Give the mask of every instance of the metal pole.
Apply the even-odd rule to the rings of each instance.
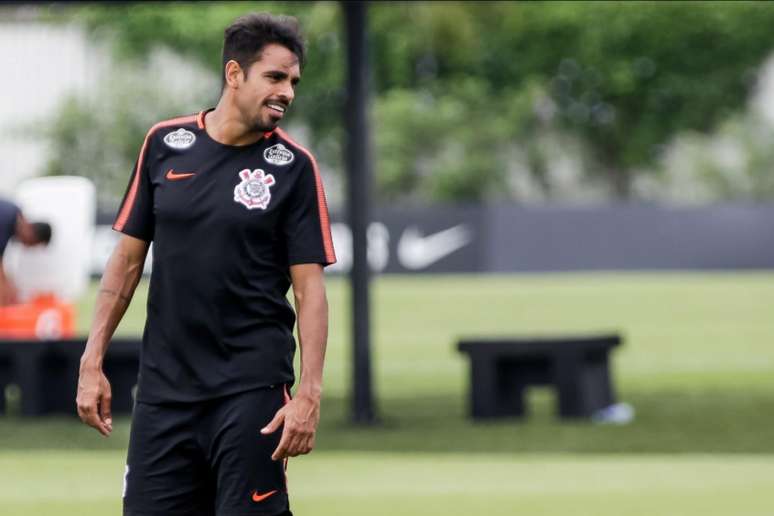
[[[348,196],[349,220],[352,232],[353,264],[351,273],[353,338],[353,383],[352,418],[355,423],[366,424],[375,422],[375,412],[373,398],[370,350],[370,313],[369,290],[370,271],[367,259],[367,230],[370,219],[371,187],[372,181],[368,116],[369,101],[368,94],[368,52],[366,26],[367,22],[367,2],[347,2],[342,3],[345,17],[347,64],[346,102],[345,111],[347,141],[345,150],[348,182]]]

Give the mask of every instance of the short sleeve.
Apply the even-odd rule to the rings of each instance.
[[[14,236],[18,217],[20,213],[20,209],[14,204],[6,200],[0,199],[0,259],[1,259],[9,240]]]
[[[308,160],[301,170],[290,194],[288,208],[284,219],[283,230],[287,246],[288,259],[290,265],[306,263],[319,263],[325,266],[337,262],[332,242],[327,204],[322,183],[316,163],[312,160]]]
[[[114,224],[112,229],[149,242],[153,240],[154,228],[153,199],[153,191],[149,171],[148,148],[150,144],[150,133],[144,143],[132,174]]]

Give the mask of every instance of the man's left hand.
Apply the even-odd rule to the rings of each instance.
[[[277,460],[309,453],[314,448],[316,428],[319,422],[319,402],[308,397],[298,396],[290,401],[278,411],[272,421],[261,430],[261,434],[266,435],[273,433],[284,423],[282,434],[279,444],[272,455],[272,460]]]

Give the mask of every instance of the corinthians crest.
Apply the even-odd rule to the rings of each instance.
[[[274,176],[270,174],[266,174],[262,169],[256,169],[252,171],[245,169],[239,172],[241,182],[234,188],[234,201],[243,205],[248,209],[266,209],[271,199],[270,187],[276,183]]]

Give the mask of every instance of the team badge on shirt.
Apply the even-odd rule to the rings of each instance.
[[[175,131],[168,133],[163,140],[166,145],[177,150],[183,150],[189,148],[194,144],[196,137],[192,132],[182,128],[180,128]]]
[[[268,148],[264,152],[264,157],[265,161],[271,164],[281,166],[290,164],[294,159],[294,154],[283,145],[281,144],[277,144]]]
[[[262,169],[256,169],[252,171],[245,169],[239,172],[241,182],[234,188],[234,201],[243,205],[248,209],[261,209],[265,210],[270,203],[271,197],[270,187],[276,183],[274,176],[270,174],[266,174]]]

